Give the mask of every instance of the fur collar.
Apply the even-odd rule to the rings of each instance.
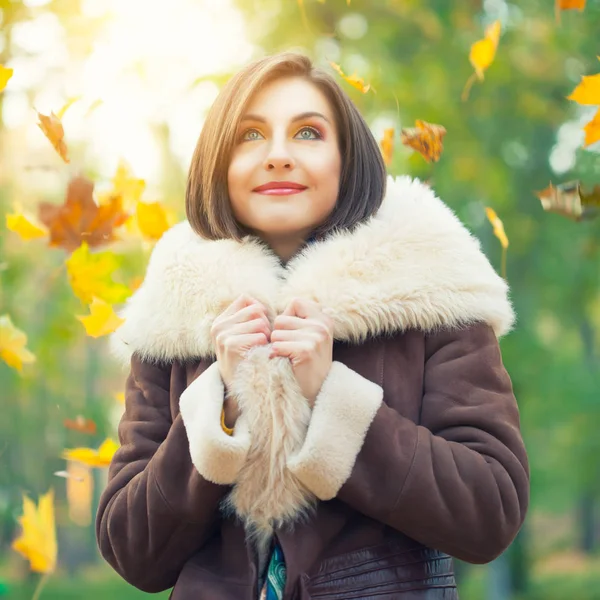
[[[174,225],[157,243],[150,258],[144,282],[128,301],[120,314],[126,321],[111,337],[111,350],[126,365],[135,351],[147,360],[172,360],[215,356],[209,333],[213,319],[242,293],[246,292],[266,304],[271,322],[296,295],[316,300],[333,319],[335,339],[359,343],[369,336],[415,328],[430,331],[443,327],[457,327],[478,321],[488,322],[499,337],[510,331],[515,320],[506,282],[496,273],[483,253],[479,242],[430,188],[418,180],[403,176],[396,178],[388,177],[386,196],[377,214],[351,232],[336,232],[305,247],[284,266],[269,247],[253,236],[247,236],[240,242],[233,240],[206,240],[195,234],[187,221]]]

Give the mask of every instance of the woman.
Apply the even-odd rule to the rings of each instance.
[[[227,84],[211,108],[193,156],[186,195],[187,220],[168,231],[154,248],[144,283],[126,304],[124,324],[112,337],[114,351],[131,367],[126,386],[126,410],[119,427],[121,446],[114,457],[97,516],[97,539],[103,556],[125,580],[144,591],[157,592],[174,586],[172,600],[331,599],[458,599],[451,557],[474,563],[489,563],[507,548],[523,523],[529,502],[529,468],[510,379],[503,365],[497,338],[510,330],[514,318],[505,282],[492,270],[477,241],[426,185],[406,177],[387,180],[377,144],[359,112],[333,79],[300,54],[284,53],[251,63]]]

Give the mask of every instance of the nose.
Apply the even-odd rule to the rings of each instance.
[[[272,170],[281,168],[286,169],[292,169],[295,165],[294,160],[289,148],[285,142],[286,141],[278,141],[273,139],[271,144],[269,145],[264,162],[264,168],[267,170]]]

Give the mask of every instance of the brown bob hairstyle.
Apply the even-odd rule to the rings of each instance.
[[[253,94],[266,84],[280,77],[299,76],[314,84],[329,100],[335,115],[342,163],[339,192],[335,208],[325,222],[314,228],[312,235],[321,239],[334,229],[352,229],[376,213],[384,197],[386,182],[386,170],[378,144],[365,121],[354,104],[329,73],[315,66],[307,56],[292,52],[283,52],[254,61],[246,66],[228,81],[210,108],[194,151],[188,176],[186,192],[186,216],[193,230],[207,240],[232,239],[239,240],[250,233],[233,215],[228,193],[227,174],[231,156],[236,143],[236,135],[240,121]]]

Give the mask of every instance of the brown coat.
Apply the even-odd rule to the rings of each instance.
[[[280,541],[287,567],[286,600],[332,599],[457,599],[451,556],[476,564],[491,561],[507,548],[523,523],[529,502],[529,466],[519,427],[519,414],[509,377],[503,366],[497,338],[511,329],[514,319],[505,282],[496,275],[474,239],[446,206],[418,181],[389,179],[387,197],[375,220],[354,230],[312,244],[283,267],[269,249],[254,239],[210,241],[199,239],[185,222],[171,229],[155,247],[144,283],[122,312],[126,321],[112,339],[114,351],[131,367],[126,388],[126,409],[119,428],[121,445],[112,462],[97,516],[97,537],[101,553],[123,578],[143,590],[154,592],[174,587],[172,600],[257,600],[259,581],[273,537]],[[294,296],[317,300],[335,322],[334,362],[312,411],[298,389],[287,358],[268,359],[268,346],[254,349],[238,369],[233,388],[243,410],[231,438],[220,429],[223,388],[209,335],[211,321],[243,291],[263,301],[274,319]]]

